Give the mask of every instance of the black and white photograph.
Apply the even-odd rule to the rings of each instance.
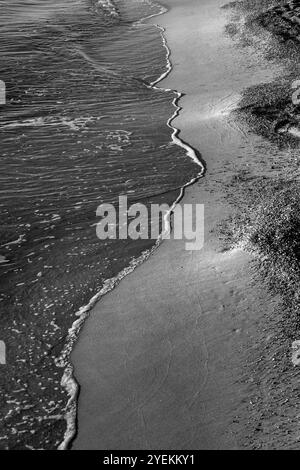
[[[201,451],[255,451],[300,450],[300,0],[0,0],[0,451],[72,451],[94,451],[95,468],[113,464],[131,468],[146,465],[199,465]]]

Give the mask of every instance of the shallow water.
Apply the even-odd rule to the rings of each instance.
[[[7,346],[7,365],[1,369],[2,396],[1,401],[1,418],[3,425],[0,444],[4,448],[56,447],[66,426],[62,414],[67,398],[60,385],[62,370],[55,367],[55,361],[63,348],[67,331],[74,320],[74,314],[100,290],[106,280],[115,276],[142,252],[151,248],[153,241],[98,241],[95,230],[97,206],[104,202],[116,202],[119,195],[127,195],[129,201],[171,203],[176,199],[182,186],[198,174],[200,167],[187,156],[183,149],[173,144],[167,123],[174,112],[174,93],[148,86],[166,70],[166,52],[159,29],[139,21],[145,16],[160,13],[160,7],[143,0],[104,2],[85,0],[1,0],[0,49],[3,59],[0,70],[0,79],[6,83],[7,93],[6,105],[0,107],[0,136],[1,140],[0,173],[0,202],[2,222],[0,231],[1,335]]]

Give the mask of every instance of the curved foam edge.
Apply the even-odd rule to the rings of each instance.
[[[69,396],[64,415],[67,425],[63,440],[58,446],[57,450],[67,450],[76,435],[77,429],[77,401],[79,390],[79,386],[74,375],[74,366],[68,361],[74,345],[77,340],[84,323],[92,309],[102,297],[115,288],[121,281],[125,277],[147,260],[171,231],[171,215],[175,208],[182,198],[187,187],[193,184],[200,178],[204,176],[205,168],[198,158],[195,150],[179,138],[180,130],[173,126],[172,123],[179,115],[182,108],[178,104],[183,94],[175,90],[157,87],[158,84],[169,75],[173,68],[170,57],[171,53],[164,35],[165,29],[158,24],[153,25],[160,30],[163,44],[166,50],[166,58],[167,62],[166,71],[156,80],[150,84],[144,86],[164,92],[172,92],[176,95],[173,101],[173,105],[175,109],[174,113],[167,122],[168,127],[172,129],[172,142],[185,150],[187,155],[199,166],[199,173],[182,187],[178,197],[164,217],[164,230],[160,235],[153,247],[150,250],[144,251],[140,257],[131,261],[128,267],[119,273],[116,277],[106,280],[102,288],[90,301],[87,305],[80,308],[76,315],[78,318],[74,322],[68,333],[65,345],[61,355],[56,361],[56,366],[65,368],[61,382],[61,386],[66,390]],[[153,17],[159,16],[167,12],[168,9],[155,3],[150,0],[145,0],[148,4],[160,6],[160,11],[140,20],[141,23]]]

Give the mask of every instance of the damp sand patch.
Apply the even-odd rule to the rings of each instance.
[[[224,6],[228,12],[228,21],[225,28],[225,33],[232,39],[235,46],[244,49],[246,54],[254,48],[257,61],[266,60],[272,64],[281,65],[281,69],[277,77],[269,83],[264,83],[246,88],[241,93],[242,97],[236,109],[232,114],[233,119],[237,119],[252,131],[282,146],[300,147],[300,105],[294,101],[295,90],[294,86],[300,78],[299,56],[300,50],[300,18],[298,23],[295,19],[299,13],[298,2],[286,2],[288,5],[282,6],[283,2],[275,1],[264,1],[246,0],[239,2],[233,2]],[[299,28],[299,34],[294,30],[295,41],[287,40],[287,37],[283,35],[275,20],[278,16],[295,28]],[[268,18],[265,22],[261,18]]]
[[[289,76],[268,84],[263,84],[251,87],[245,90],[237,110],[233,111],[232,115],[241,122],[248,126],[250,130],[281,146],[290,146],[294,148],[298,148],[300,144],[300,106],[293,103],[292,100],[293,90],[292,85],[296,77]]]

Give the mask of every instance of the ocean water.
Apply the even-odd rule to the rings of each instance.
[[[154,241],[141,240],[101,241],[96,237],[96,208],[103,202],[116,203],[120,195],[127,195],[129,204],[133,202],[172,204],[178,197],[182,187],[198,175],[200,168],[183,146],[177,145],[169,121],[176,111],[176,93],[151,86],[168,68],[168,57],[161,30],[145,23],[144,18],[162,13],[162,7],[147,0],[31,0],[0,0],[0,79],[6,83],[6,104],[0,107],[0,199],[1,215],[0,238],[0,340],[6,343],[6,364],[0,366],[1,395],[0,402],[0,448],[19,449],[57,448],[66,432],[66,409],[69,398],[68,391],[61,383],[67,361],[68,331],[76,319],[76,313],[101,291],[110,279],[116,279],[153,247]]]

